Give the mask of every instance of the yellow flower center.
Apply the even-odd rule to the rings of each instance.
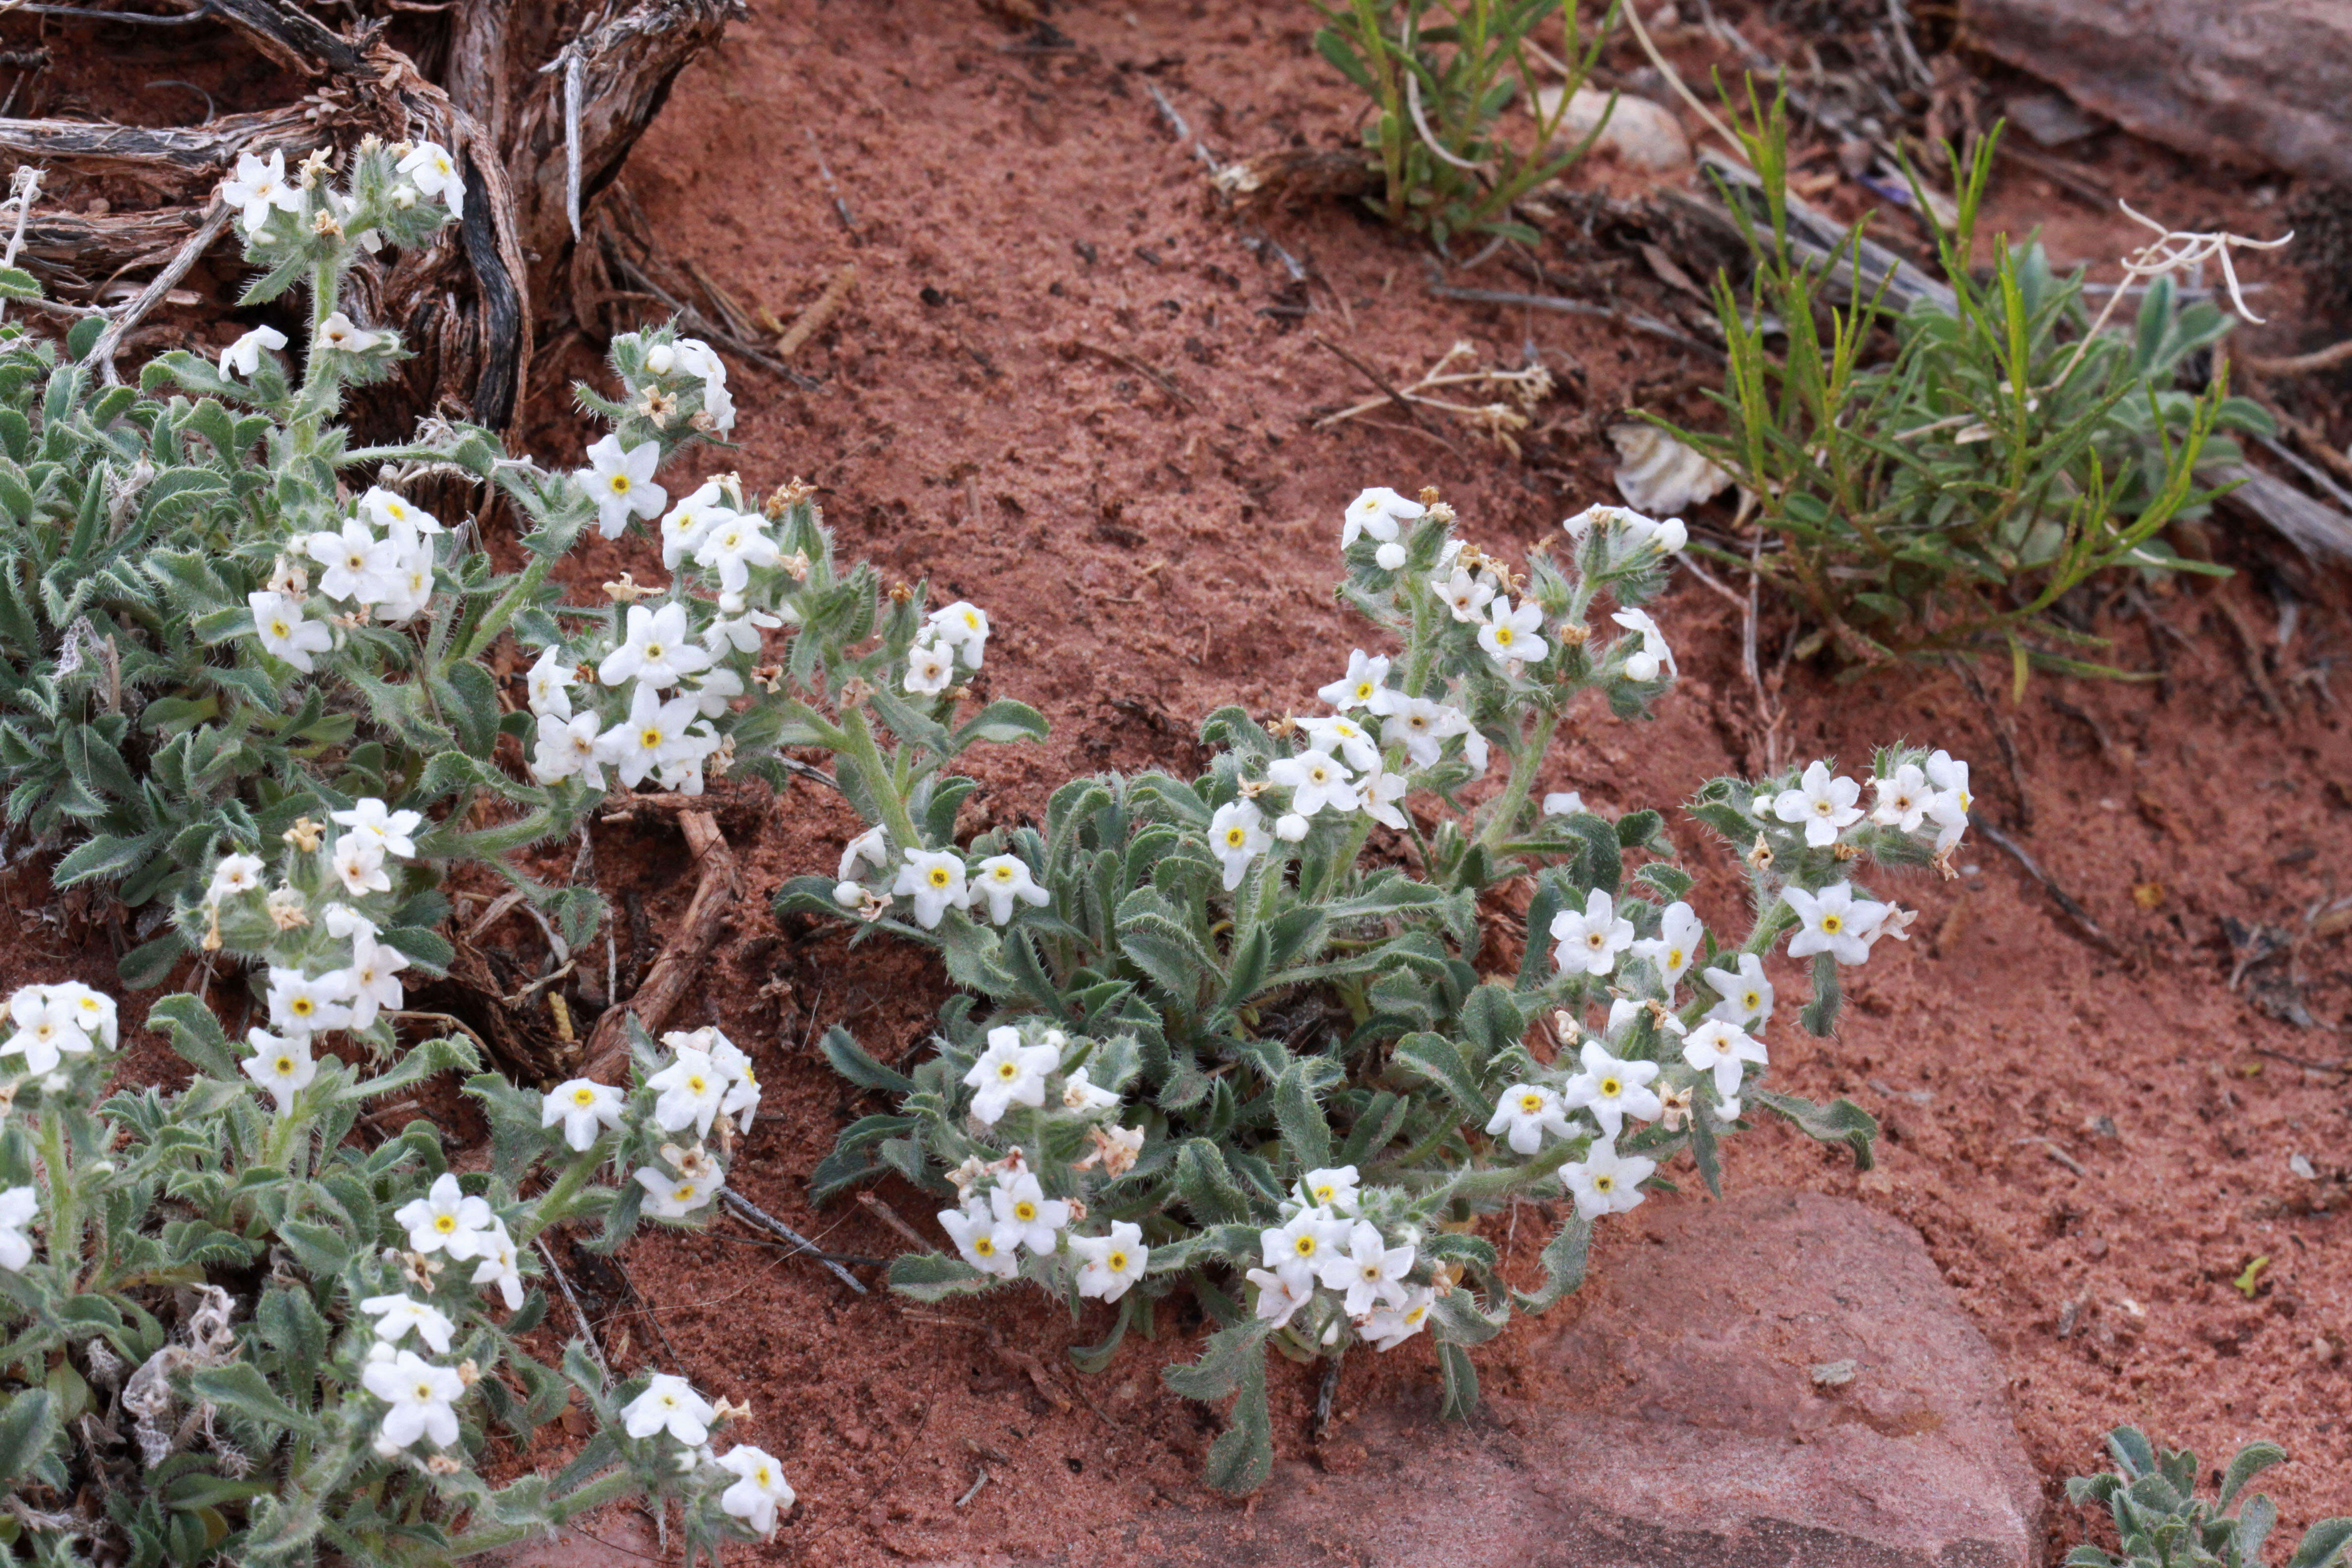
[[[310,998],[304,996],[296,996],[289,1004],[289,1011],[299,1017],[309,1017],[315,1010],[315,1004]]]
[[[658,749],[662,742],[663,738],[662,731],[656,727],[648,726],[641,731],[640,738],[641,748],[649,751]]]
[[[273,621],[271,627],[273,636],[281,639],[290,636],[290,627],[286,620],[280,618]]]
[[[1034,1203],[1024,1200],[1014,1205],[1014,1216],[1024,1224],[1034,1221],[1037,1216],[1037,1207]]]
[[[648,660],[659,660],[666,658],[666,645],[659,642],[650,642],[646,645],[645,655]]]
[[[1493,631],[1494,641],[1499,646],[1507,647],[1511,643],[1514,636],[1512,629],[1507,626],[1496,626]]]
[[[625,495],[630,489],[633,484],[628,475],[616,473],[608,478],[608,487],[614,495]]]
[[[1521,1112],[1525,1115],[1533,1115],[1538,1113],[1543,1109],[1543,1100],[1538,1094],[1529,1093],[1522,1096],[1520,1102]]]
[[[928,874],[928,879],[931,886],[937,889],[944,889],[950,885],[951,879],[950,874],[945,867],[933,867]]]
[[[687,1086],[692,1093],[698,1096],[706,1092],[708,1080],[699,1075],[689,1077],[687,1080]]]
[[[1836,935],[1843,928],[1843,918],[1834,913],[1823,915],[1821,923],[1821,929],[1826,934]]]
[[[452,1234],[457,1227],[457,1222],[453,1215],[443,1214],[435,1217],[435,1229],[443,1236]]]
[[[1600,1093],[1606,1098],[1616,1098],[1622,1093],[1622,1086],[1620,1079],[1612,1076],[1601,1079],[1599,1088]]]
[[[1606,1194],[1613,1190],[1614,1177],[1606,1174],[1593,1177],[1593,1186],[1598,1193]]]
[[[1225,838],[1229,847],[1239,848],[1244,845],[1246,838],[1245,829],[1236,824],[1226,830]]]
[[[1678,970],[1685,964],[1686,956],[1683,950],[1676,948],[1669,948],[1666,953],[1667,968]]]
[[[1009,1060],[1001,1063],[997,1070],[997,1074],[1001,1081],[1011,1082],[1019,1077],[1019,1069],[1016,1063]]]
[[[676,1188],[673,1194],[673,1201],[681,1204],[688,1203],[695,1195],[695,1189],[690,1184]]]
[[[1294,1251],[1296,1256],[1302,1258],[1311,1257],[1317,1251],[1317,1240],[1312,1235],[1302,1234],[1294,1239]]]
[[[295,1069],[294,1060],[289,1056],[281,1055],[274,1062],[274,1071],[278,1077],[289,1077]]]
[[[429,1403],[433,1398],[433,1390],[430,1384],[420,1382],[414,1390],[414,1398],[420,1403]]]
[[[1105,1265],[1109,1271],[1116,1273],[1124,1273],[1129,1268],[1129,1255],[1122,1250],[1114,1250],[1106,1255]]]
[[[1744,993],[1742,998],[1743,1006],[1750,1013],[1761,1008],[1761,995],[1756,991],[1751,989]]]
[[[1000,866],[992,869],[992,875],[994,879],[1000,882],[1010,882],[1013,879],[1013,870],[1010,867]]]
[[[574,1091],[573,1099],[576,1105],[583,1109],[593,1106],[596,1098],[593,1089],[583,1088]]]
[[[993,1256],[995,1250],[992,1239],[985,1235],[975,1238],[972,1244],[972,1249],[976,1255],[985,1258]]]
[[[1354,689],[1358,700],[1369,700],[1375,689],[1373,684],[1368,680],[1358,683]]]

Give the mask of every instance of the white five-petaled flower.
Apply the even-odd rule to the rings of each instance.
[[[550,647],[543,650],[526,676],[528,704],[532,713],[541,719],[570,720],[573,711],[570,692],[575,682],[575,667],[561,647]]]
[[[1339,754],[1349,768],[1360,772],[1378,768],[1381,758],[1379,746],[1368,731],[1346,715],[1328,715],[1300,720],[1300,726],[1319,752]]]
[[[1784,824],[1803,824],[1808,845],[1817,847],[1832,845],[1843,829],[1862,819],[1863,813],[1857,803],[1861,786],[1853,779],[1832,775],[1824,763],[1817,759],[1807,765],[1796,788],[1780,792],[1773,801],[1773,812]]]
[[[1350,1214],[1357,1207],[1360,1182],[1358,1167],[1351,1165],[1311,1170],[1304,1173],[1297,1186],[1300,1200],[1304,1206],[1326,1208],[1341,1215]]]
[[[1539,662],[1548,656],[1549,645],[1538,634],[1542,626],[1542,608],[1531,599],[1523,599],[1516,609],[1506,597],[1498,597],[1486,606],[1486,617],[1479,626],[1477,639],[1480,647],[1498,664]]]
[[[371,1362],[363,1370],[362,1382],[367,1390],[391,1405],[380,1428],[383,1441],[394,1449],[406,1448],[422,1435],[441,1448],[457,1443],[460,1427],[451,1404],[463,1395],[465,1384],[457,1370],[436,1366],[405,1349],[389,1360]]]
[[[1612,614],[1612,622],[1639,636],[1641,647],[1629,656],[1624,666],[1627,678],[1638,682],[1655,681],[1663,674],[1671,676],[1677,671],[1671,649],[1654,620],[1643,611],[1626,607]]]
[[[1437,1295],[1433,1287],[1423,1286],[1408,1289],[1400,1305],[1370,1313],[1359,1324],[1359,1331],[1374,1350],[1386,1352],[1423,1330]]]
[[[688,637],[686,606],[673,600],[656,610],[634,604],[626,611],[625,641],[600,662],[596,674],[605,686],[619,687],[632,680],[657,689],[677,685],[684,677],[707,668],[714,662],[712,654]]]
[[[37,1076],[54,1070],[64,1054],[83,1054],[91,1050],[91,1042],[67,1003],[54,996],[48,987],[36,985],[22,987],[10,996],[8,1015],[16,1029],[5,1045],[0,1045],[0,1056],[23,1054],[27,1072]]]
[[[394,1220],[408,1230],[411,1249],[423,1254],[445,1252],[453,1262],[475,1258],[496,1216],[484,1198],[464,1194],[455,1174],[445,1172],[436,1179],[425,1194],[395,1210]]]
[[[720,523],[739,515],[726,504],[726,493],[716,479],[705,481],[662,517],[659,527],[664,568],[675,573],[683,559],[698,551],[706,536]]]
[[[352,517],[336,531],[320,531],[307,536],[303,551],[325,568],[319,582],[319,591],[330,598],[373,605],[394,591],[401,552],[390,540],[379,540],[364,521]]]
[[[216,904],[226,899],[239,896],[258,887],[264,864],[258,856],[241,853],[234,853],[223,858],[215,866],[206,894],[207,901]]]
[[[693,1176],[672,1175],[650,1165],[639,1168],[633,1177],[646,1194],[643,1211],[657,1219],[680,1219],[707,1205],[717,1196],[724,1179],[703,1180]]]
[[[1311,1273],[1294,1268],[1253,1268],[1246,1271],[1246,1279],[1260,1290],[1255,1314],[1259,1318],[1270,1321],[1276,1330],[1286,1325],[1297,1310],[1310,1301],[1314,1294],[1314,1279]]]
[[[1634,937],[1632,922],[1616,915],[1612,896],[1596,888],[1589,892],[1584,910],[1565,910],[1555,915],[1549,930],[1558,945],[1555,954],[1556,963],[1562,973],[1606,975],[1613,970],[1620,955],[1632,946]]]
[[[653,1375],[646,1388],[622,1409],[625,1430],[631,1438],[641,1440],[666,1430],[674,1439],[690,1448],[698,1447],[709,1436],[709,1425],[717,1414],[715,1407],[695,1392],[683,1377],[667,1373]]]
[[[1791,885],[1783,888],[1781,896],[1802,921],[1802,928],[1791,940],[1788,951],[1792,959],[1827,951],[1841,964],[1859,964],[1867,959],[1871,937],[1887,912],[1888,905],[1855,898],[1851,884],[1841,881],[1815,894]]]
[[[1563,1084],[1560,1096],[1564,1105],[1589,1110],[1606,1138],[1613,1141],[1622,1131],[1624,1117],[1629,1114],[1645,1121],[1658,1119],[1662,1108],[1660,1097],[1649,1087],[1661,1070],[1655,1062],[1618,1059],[1597,1041],[1587,1041],[1580,1049],[1584,1070]]]
[[[929,851],[909,847],[903,851],[905,859],[893,888],[894,894],[913,899],[917,921],[926,929],[937,928],[948,908],[969,910],[973,895],[967,880],[967,868],[961,856],[951,851]]]
[[[1120,1095],[1091,1083],[1088,1068],[1079,1067],[1067,1075],[1060,1099],[1065,1109],[1083,1115],[1118,1106]]]
[[[234,174],[223,181],[218,195],[225,205],[240,210],[240,222],[248,236],[257,236],[269,223],[275,211],[298,212],[301,205],[299,191],[287,183],[284,152],[273,150],[266,162],[251,153],[240,153]]]
[[[371,524],[383,528],[392,534],[419,538],[446,532],[445,527],[434,515],[395,493],[380,486],[373,486],[360,498],[357,510]]]
[[[1143,1278],[1149,1264],[1150,1249],[1142,1244],[1140,1227],[1130,1221],[1114,1221],[1107,1237],[1071,1237],[1070,1250],[1080,1261],[1076,1285],[1080,1295],[1115,1303],[1129,1288]]]
[[[1938,854],[1951,849],[1965,833],[1973,802],[1969,785],[1969,765],[1939,749],[1929,755],[1925,765],[1926,777],[1937,792],[1927,807],[1927,815],[1939,826],[1935,846]]]
[[[273,1026],[291,1034],[304,1036],[349,1027],[351,1021],[348,993],[343,987],[343,978],[337,971],[313,977],[293,968],[273,966],[268,970],[267,1001]]]
[[[1871,780],[1877,798],[1871,817],[1876,823],[1908,833],[1916,830],[1925,816],[1933,794],[1923,771],[1916,763],[1901,763],[1893,773]]]
[[[397,173],[406,175],[422,195],[441,196],[452,216],[462,217],[464,180],[450,153],[436,143],[428,141],[416,143],[397,165]]]
[[[676,368],[703,380],[703,409],[711,416],[714,433],[723,437],[732,429],[736,412],[727,384],[727,369],[721,358],[703,341],[684,336],[675,340],[673,347]]]
[[[1262,855],[1271,847],[1271,837],[1263,826],[1263,815],[1253,802],[1239,798],[1218,807],[1209,826],[1210,847],[1223,866],[1223,887],[1228,892],[1237,889],[1251,861]]]
[[[283,333],[265,323],[246,332],[223,351],[218,364],[224,375],[236,374],[249,379],[257,374],[263,350],[278,351],[287,347],[288,340]]]
[[[633,517],[653,519],[667,506],[667,491],[652,480],[660,458],[659,444],[650,439],[625,451],[616,436],[608,434],[586,449],[590,466],[573,475],[597,506],[599,528],[604,538],[617,538]]]
[[[385,853],[382,846],[361,835],[347,833],[338,836],[331,854],[331,868],[347,891],[354,896],[391,889],[391,879],[385,868]]]
[[[996,1221],[1013,1227],[1020,1243],[1037,1254],[1052,1253],[1055,1248],[1059,1234],[1070,1223],[1071,1210],[1067,1201],[1046,1198],[1036,1175],[1024,1172],[1001,1181],[989,1194],[990,1206]]]
[[[1378,710],[1383,714],[1382,739],[1385,744],[1403,744],[1412,764],[1425,769],[1439,761],[1443,742],[1448,732],[1447,715],[1453,710],[1429,699],[1406,697],[1400,693],[1385,691]]]
[[[1708,1015],[1746,1027],[1751,1024],[1759,1028],[1769,1020],[1775,1001],[1774,988],[1763,970],[1761,959],[1754,953],[1738,953],[1737,973],[1710,968],[1702,976],[1722,999]]]
[[[1458,567],[1450,577],[1432,578],[1431,587],[1456,622],[1466,625],[1480,624],[1482,611],[1496,596],[1496,590],[1479,574]]]
[[[1549,1087],[1528,1083],[1514,1085],[1498,1097],[1497,1107],[1486,1127],[1489,1135],[1506,1135],[1509,1147],[1522,1155],[1533,1155],[1540,1148],[1545,1131],[1564,1139],[1573,1133],[1558,1093]]]
[[[436,1354],[448,1353],[457,1325],[446,1315],[429,1303],[418,1301],[404,1294],[386,1294],[362,1300],[361,1311],[375,1319],[374,1332],[379,1342],[396,1345],[413,1327],[422,1342]]]
[[[1404,830],[1408,820],[1397,805],[1409,790],[1404,774],[1381,771],[1376,768],[1355,781],[1359,787],[1361,808],[1375,821],[1394,829]]]
[[[276,591],[256,591],[247,595],[256,631],[264,651],[306,674],[315,671],[313,655],[332,649],[333,633],[327,624],[307,620],[297,599]]]
[[[578,1077],[547,1091],[542,1100],[541,1127],[548,1128],[562,1122],[566,1144],[576,1152],[585,1152],[593,1145],[602,1130],[617,1130],[623,1120],[626,1100],[617,1089]]]
[[[1350,782],[1349,770],[1326,752],[1310,750],[1293,757],[1277,760],[1268,766],[1268,778],[1273,784],[1293,788],[1292,811],[1302,816],[1312,816],[1328,805],[1342,812],[1359,810],[1360,802]]]
[[[1020,1233],[1010,1222],[997,1220],[984,1208],[939,1211],[936,1218],[955,1243],[964,1260],[981,1272],[1000,1278],[1013,1278],[1018,1271],[1017,1247]]]
[[[1644,1200],[1639,1185],[1656,1170],[1656,1161],[1642,1156],[1620,1156],[1612,1139],[1603,1138],[1594,1142],[1583,1162],[1566,1166],[1560,1173],[1574,1197],[1579,1212],[1588,1219],[1629,1211]]]
[[[1320,1275],[1335,1256],[1344,1253],[1349,1226],[1348,1222],[1321,1208],[1308,1208],[1291,1217],[1284,1226],[1261,1230],[1262,1263],[1291,1279],[1301,1279]]]
[[[373,842],[387,854],[399,858],[412,858],[416,853],[413,835],[423,820],[421,813],[414,810],[391,811],[381,798],[368,797],[358,800],[351,810],[331,812],[331,820],[364,840]]]
[[[1028,865],[1017,856],[1003,853],[978,861],[970,886],[974,896],[986,901],[991,920],[1001,926],[1012,918],[1016,901],[1042,908],[1051,900],[1048,891],[1036,884]]]
[[[1361,649],[1351,650],[1347,671],[1341,678],[1319,689],[1318,695],[1330,707],[1345,711],[1374,705],[1385,687],[1385,679],[1391,662],[1384,656],[1369,656]]]
[[[766,531],[761,516],[737,512],[717,520],[705,533],[694,554],[698,564],[717,570],[723,591],[742,594],[749,584],[749,571],[754,567],[772,567],[781,561],[781,550]]]
[[[1696,955],[1703,931],[1699,921],[1688,902],[1677,900],[1664,910],[1659,937],[1633,942],[1631,951],[1636,956],[1647,959],[1655,966],[1669,1000]]]
[[[992,631],[986,613],[968,601],[959,600],[931,612],[925,622],[930,636],[954,650],[965,667],[977,670],[982,667],[985,646]]]
[[[373,352],[387,341],[388,334],[361,328],[340,310],[330,314],[318,327],[313,339],[313,348],[356,354]]]
[[[1396,541],[1400,523],[1414,521],[1424,515],[1427,508],[1385,486],[1365,489],[1346,508],[1343,516],[1342,547],[1352,545],[1360,535],[1368,535],[1377,542],[1389,542]]]
[[[971,1110],[972,1118],[984,1126],[992,1125],[1013,1103],[1034,1108],[1043,1106],[1046,1078],[1059,1067],[1060,1048],[1051,1044],[1024,1045],[1017,1027],[1001,1026],[989,1030],[986,1047],[961,1081],[976,1090]]]
[[[689,733],[700,715],[695,699],[688,694],[664,702],[652,684],[641,681],[635,689],[628,715],[598,738],[598,760],[613,763],[623,787],[634,787],[648,773],[666,769],[701,752],[697,733]]]
[[[1769,1059],[1764,1044],[1738,1026],[1719,1018],[1708,1018],[1691,1029],[1683,1041],[1683,1059],[1696,1071],[1711,1073],[1717,1096],[1727,1100],[1738,1094],[1746,1063],[1764,1063]]]
[[[478,1262],[470,1282],[478,1287],[497,1287],[509,1310],[520,1310],[525,1295],[519,1262],[519,1250],[503,1223],[496,1220],[478,1242],[476,1254]]]
[[[914,696],[939,696],[954,681],[955,661],[952,649],[942,642],[918,641],[909,648],[908,668],[902,681],[904,689]]]
[[[780,1514],[793,1508],[797,1494],[785,1479],[780,1461],[761,1448],[740,1443],[714,1460],[717,1466],[739,1478],[719,1496],[722,1512],[741,1520],[753,1531],[764,1536],[774,1532]]]
[[[1345,1292],[1345,1309],[1351,1317],[1367,1315],[1378,1302],[1393,1308],[1402,1305],[1405,1290],[1402,1281],[1414,1262],[1415,1249],[1412,1245],[1388,1247],[1378,1227],[1360,1219],[1349,1230],[1345,1252],[1334,1248],[1325,1262],[1320,1278],[1326,1288]]]
[[[318,1070],[308,1035],[290,1031],[282,1037],[256,1026],[248,1029],[248,1043],[255,1053],[240,1064],[242,1070],[274,1098],[279,1117],[292,1114],[296,1095],[314,1080]]]
[[[38,1213],[37,1190],[29,1184],[0,1191],[0,1271],[19,1272],[32,1260],[33,1246],[26,1230]]]
[[[113,999],[80,982],[54,983],[46,989],[51,1001],[64,1005],[84,1033],[112,1049],[119,1044],[119,1024],[116,1005]]]
[[[539,717],[536,750],[530,766],[535,782],[549,784],[577,774],[590,788],[601,790],[604,787],[602,734],[598,715],[591,709],[566,719],[549,712]]]
[[[679,1131],[692,1125],[698,1136],[707,1136],[713,1121],[719,1113],[729,1081],[707,1051],[691,1047],[680,1047],[670,1063],[647,1079],[647,1086],[658,1091],[653,1116],[663,1131]]]

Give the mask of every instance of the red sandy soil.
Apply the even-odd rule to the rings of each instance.
[[[1153,83],[1219,156],[1343,138],[1356,109],[1309,48],[1307,8],[1233,1],[1057,8],[1070,48],[1040,53],[963,0],[841,5],[769,4],[684,78],[627,176],[662,243],[788,321],[845,261],[860,269],[855,299],[795,361],[824,387],[806,394],[738,370],[745,479],[813,479],[845,550],[992,613],[987,689],[1034,702],[1055,726],[1048,742],[984,757],[968,828],[1032,816],[1073,772],[1200,765],[1191,735],[1215,705],[1303,711],[1363,632],[1330,598],[1339,506],[1363,484],[1441,487],[1482,545],[1516,555],[1611,486],[1603,428],[1636,400],[1696,416],[1711,366],[1601,321],[1426,299],[1426,249],[1349,210],[1314,206],[1255,229],[1219,214],[1146,89]],[[1865,1176],[1776,1122],[1738,1142],[1727,1179],[1846,1194],[1911,1222],[2009,1369],[2020,1430],[2053,1492],[2126,1420],[2217,1458],[2260,1435],[2295,1455],[2270,1486],[2289,1527],[2352,1508],[2352,1079],[2340,1070],[2352,967],[2325,908],[2347,889],[2352,749],[2326,679],[2348,647],[2340,582],[2321,581],[2284,616],[2272,575],[2248,572],[2213,590],[2156,591],[2156,615],[2113,619],[2121,663],[2169,668],[2160,686],[2037,679],[2018,707],[1988,666],[1989,703],[1940,667],[1842,684],[1805,664],[1788,668],[1772,732],[1739,665],[1740,612],[1686,576],[1657,608],[1685,671],[1650,727],[1587,711],[1564,729],[1545,789],[1579,788],[1603,811],[1674,803],[1710,776],[1908,737],[1974,759],[1980,802],[2106,934],[2098,945],[1999,848],[1972,838],[1959,879],[1895,889],[1924,910],[1914,940],[1853,974],[1838,1038],[1774,1031],[1775,1084],[1810,1096],[1852,1095],[1885,1121],[1882,1168]],[[755,1410],[740,1436],[782,1455],[803,1500],[762,1562],[837,1563],[1114,1545],[1122,1522],[1168,1505],[1214,1507],[1193,1479],[1218,1420],[1159,1384],[1194,1331],[1172,1305],[1097,1379],[1081,1378],[1060,1352],[1101,1337],[1027,1292],[919,1310],[759,1246],[731,1220],[706,1233],[649,1235],[624,1261],[652,1314],[618,1308],[601,1329],[621,1367],[673,1366]],[[837,1021],[887,1060],[919,1048],[945,981],[919,952],[777,926],[765,896],[787,876],[831,868],[854,823],[837,798],[798,789],[766,813],[730,816],[748,897],[681,1024],[714,1019],[755,1056],[768,1100],[730,1180],[757,1203],[845,1253],[887,1258],[907,1244],[856,1204],[809,1213],[804,1178],[843,1124],[874,1106],[832,1075],[812,1047]],[[1320,333],[1402,381],[1460,339],[1494,364],[1533,344],[1562,384],[1517,458],[1461,427],[1307,429],[1307,415],[1363,395]],[[651,822],[599,827],[595,868],[607,896],[640,895],[657,942],[692,879],[677,836]],[[19,873],[0,944],[0,979],[104,974],[104,943],[51,921],[37,870]],[[2101,173],[2187,222],[2249,216],[2247,192],[2109,137]],[[1350,1358],[1322,1465],[1356,1463],[1351,1412],[1423,1394],[1434,1364],[1420,1341],[1388,1356]],[[1704,916],[1737,919],[1740,868],[1685,819],[1675,827]],[[1559,1385],[1517,1330],[1479,1353],[1488,1388],[1528,1400]],[[2225,916],[2292,932],[2293,955],[2232,984]],[[1276,1434],[1285,1457],[1307,1456],[1308,1373],[1276,1363]],[[2120,231],[2071,210],[2052,229],[2062,263],[2113,254]],[[635,540],[590,551],[580,591],[624,568],[657,577],[655,552]],[[1490,1227],[1523,1285],[1548,1229],[1533,1214]],[[571,458],[582,429],[551,400],[527,444],[547,462]],[[2252,999],[2292,968],[2318,1027],[2278,1022]],[[2050,200],[2031,179],[1998,197],[2021,230]],[[881,1195],[928,1237],[930,1204],[896,1184]],[[1594,1267],[1641,1238],[1640,1218],[1605,1227]],[[1674,296],[1627,274],[1626,297],[1654,310]],[[1300,288],[1259,233],[1312,265]],[[1460,282],[1525,288],[1494,263]],[[2079,1530],[2060,1500],[2052,1561]],[[1786,625],[1767,610],[1766,665]],[[2218,525],[2225,555],[2259,559]],[[2260,1256],[2251,1300],[2231,1284]],[[983,1463],[992,1483],[957,1509]]]

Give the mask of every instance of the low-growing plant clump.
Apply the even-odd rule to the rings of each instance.
[[[2241,1449],[2224,1472],[2214,1472],[2218,1489],[2210,1500],[2199,1495],[2200,1463],[2194,1451],[2158,1449],[2138,1428],[2121,1426],[2109,1434],[2107,1447],[2116,1470],[2067,1480],[2069,1501],[2104,1504],[2110,1512],[2120,1542],[2121,1555],[2090,1545],[2074,1546],[2064,1560],[2069,1568],[2264,1568],[2271,1561],[2264,1549],[2278,1515],[2264,1495],[2243,1496],[2245,1486],[2263,1470],[2286,1461],[2288,1455],[2274,1444],[2258,1441]],[[2352,1552],[2352,1518],[2333,1518],[2313,1523],[2286,1561],[2285,1568],[2335,1568]]]

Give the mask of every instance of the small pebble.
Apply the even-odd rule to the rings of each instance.
[[[1814,1365],[1810,1368],[1810,1378],[1816,1387],[1822,1388],[1837,1387],[1853,1382],[1858,1373],[1857,1362],[1849,1358]]]

